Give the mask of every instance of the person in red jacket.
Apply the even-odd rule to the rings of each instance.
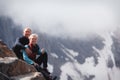
[[[48,71],[47,68],[48,64],[47,66],[48,58],[48,56],[46,50],[45,52],[44,48],[40,50],[40,49],[37,43],[38,37],[38,35],[36,34],[31,34],[29,37],[29,44],[25,46],[25,47],[30,49],[32,52],[33,53],[25,52],[27,51],[23,50],[23,57],[24,61],[25,61],[29,64],[31,64],[35,66],[35,67],[40,66],[43,62],[43,69],[47,71]],[[38,59],[37,56],[37,55],[39,55]]]

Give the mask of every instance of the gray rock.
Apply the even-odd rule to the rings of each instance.
[[[6,75],[0,72],[0,80],[11,80],[10,77],[9,77]]]
[[[24,80],[45,80],[43,76],[40,72],[37,72],[37,71],[33,65],[30,65],[28,64],[24,61],[20,59],[18,59],[14,53],[1,41],[0,42],[0,80],[20,80],[22,78]]]

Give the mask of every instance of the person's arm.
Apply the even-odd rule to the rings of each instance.
[[[23,46],[26,48],[22,50],[25,50],[26,52],[27,53],[32,54],[32,52],[29,48],[28,45]]]
[[[42,54],[40,48],[38,51],[38,55],[41,55]]]
[[[39,44],[36,44],[37,54],[37,55],[41,55],[42,54],[39,46],[37,45]]]
[[[29,64],[34,64],[34,61],[30,59],[24,49],[23,51],[23,59]]]
[[[39,49],[38,54],[39,55],[44,54],[46,52],[44,48],[40,49],[42,50]]]
[[[20,43],[20,38],[17,38],[15,44],[15,46],[19,48],[20,49],[26,50],[24,49],[26,49],[23,44]]]

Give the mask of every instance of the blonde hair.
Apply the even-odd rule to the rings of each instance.
[[[38,38],[38,35],[34,33],[35,34],[31,34],[29,37],[29,39],[34,38],[32,37]]]

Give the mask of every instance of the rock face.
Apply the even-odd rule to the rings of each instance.
[[[20,79],[25,80],[44,80],[44,79],[41,73],[37,72],[32,72],[34,73],[31,73],[23,75],[15,76],[11,78],[14,80],[22,80]],[[27,77],[26,78],[26,76],[27,76]]]
[[[0,57],[4,58],[5,57],[16,57],[16,56],[6,45],[6,44],[1,41],[0,42]]]
[[[0,80],[10,80],[10,78],[6,75],[0,72]]]
[[[15,52],[12,52],[1,40],[0,42],[0,80],[11,80],[11,78],[14,80],[20,80],[21,78],[25,80],[44,80],[44,78],[42,74],[38,72],[37,71],[34,67],[34,66],[28,64],[22,60],[18,59],[14,53]]]
[[[1,61],[0,66],[1,66],[0,71],[1,72],[9,76],[16,76],[29,73],[32,72],[36,72],[36,69],[31,65],[29,65],[23,61],[16,58],[10,57],[6,57],[4,58],[0,58],[0,63]]]

